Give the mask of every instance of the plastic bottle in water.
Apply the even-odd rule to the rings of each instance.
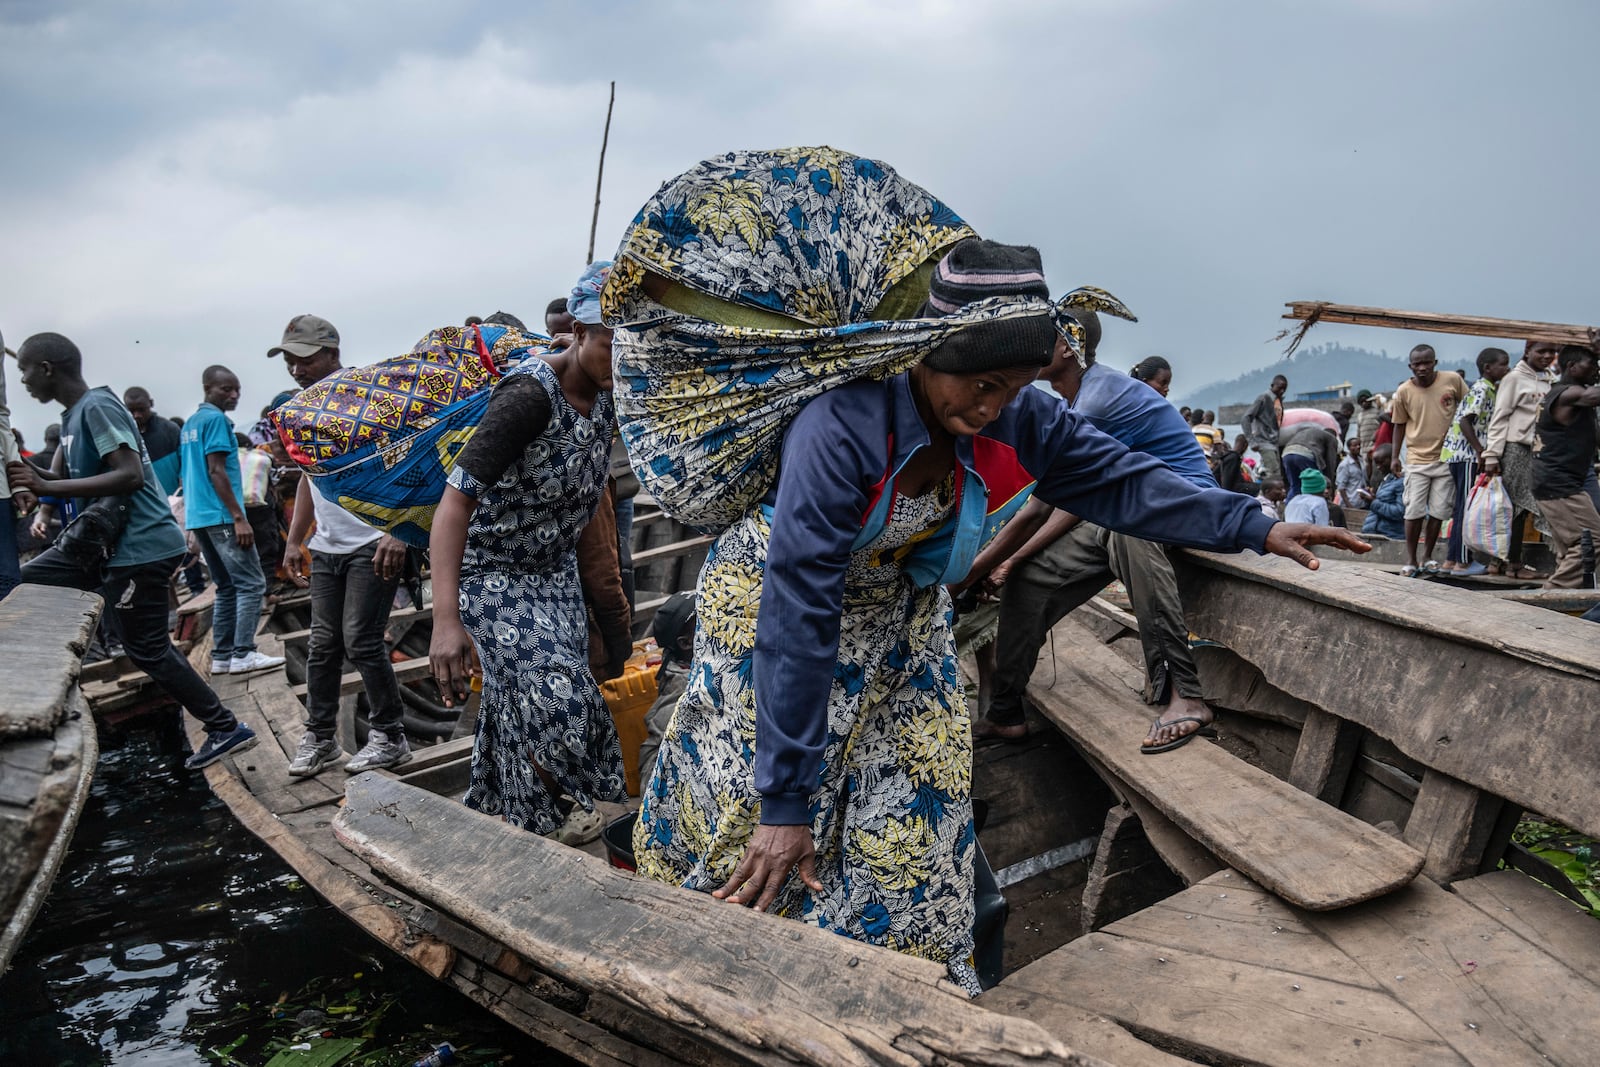
[[[455,1049],[448,1043],[441,1043],[431,1053],[415,1061],[412,1067],[445,1067],[456,1062]]]

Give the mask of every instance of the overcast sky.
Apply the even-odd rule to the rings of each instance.
[[[148,386],[165,414],[190,414],[204,365],[227,363],[244,381],[240,428],[290,379],[266,351],[294,313],[317,312],[341,329],[347,364],[399,354],[430,329],[505,308],[536,324],[547,300],[564,293],[584,262],[608,80],[618,83],[596,253],[608,257],[633,213],[664,179],[727,149],[826,143],[886,161],[945,200],[988,238],[1039,245],[1054,290],[1097,283],[1137,311],[1140,325],[1111,324],[1102,354],[1119,367],[1158,352],[1177,366],[1176,393],[1274,361],[1283,302],[1310,299],[1569,322],[1600,322],[1591,259],[1600,229],[1594,198],[1600,103],[1594,64],[1600,5],[1582,2],[1069,2],[558,3],[301,2],[116,4],[0,0],[0,330],[13,348],[32,332],[58,330],[80,343],[91,383]],[[1353,327],[1318,327],[1311,338],[1401,353],[1418,338]],[[33,447],[56,416],[23,394],[10,363],[11,408]],[[1440,354],[1471,356],[1483,341],[1443,339]]]

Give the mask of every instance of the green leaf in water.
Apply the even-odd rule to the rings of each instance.
[[[358,1051],[364,1043],[360,1038],[315,1038],[283,1049],[273,1056],[264,1067],[336,1067]]]

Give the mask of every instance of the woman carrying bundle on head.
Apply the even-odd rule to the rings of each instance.
[[[1361,544],[1347,532],[1275,525],[1245,496],[1198,488],[1149,456],[1130,453],[1045,392],[1027,386],[1079,329],[1050,301],[1037,250],[972,239],[957,243],[931,271],[922,317],[964,323],[908,371],[831,387],[800,410],[784,433],[775,485],[716,541],[701,574],[693,665],[646,789],[633,843],[640,873],[743,905],[773,909],[831,931],[944,963],[955,980],[973,994],[974,847],[969,720],[949,630],[946,584],[963,578],[978,550],[1033,491],[1055,506],[1151,540],[1223,550],[1274,551],[1315,568],[1307,543]]]
[[[596,262],[585,271],[568,303],[575,321],[572,346],[545,358],[529,357],[499,380],[477,429],[459,456],[433,519],[430,543],[434,604],[430,667],[448,706],[467,698],[474,648],[483,672],[483,696],[466,805],[571,845],[597,837],[602,820],[593,802],[625,798],[621,752],[614,726],[589,668],[586,617],[574,548],[605,489],[615,421],[611,395],[611,330],[600,324],[598,295],[610,264]]]

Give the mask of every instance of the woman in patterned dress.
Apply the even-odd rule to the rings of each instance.
[[[597,263],[586,271],[568,304],[576,320],[572,346],[547,358],[530,357],[502,378],[474,435],[459,456],[433,521],[430,543],[434,604],[430,667],[448,705],[467,698],[474,646],[483,675],[482,698],[466,805],[570,844],[594,839],[602,822],[593,802],[625,798],[620,743],[588,663],[587,622],[574,549],[605,488],[615,421],[611,397],[611,331],[599,323],[597,295],[609,264]]]
[[[1275,525],[1247,497],[1194,487],[1151,457],[1131,454],[1042,391],[1025,388],[1051,357],[1058,335],[1036,250],[970,240],[958,245],[935,270],[926,315],[945,315],[994,296],[1038,300],[1037,316],[971,327],[903,374],[836,387],[808,403],[785,433],[776,487],[716,541],[699,578],[697,631],[689,684],[663,739],[633,837],[639,873],[945,964],[956,981],[975,994],[970,728],[950,632],[945,584],[963,577],[978,549],[1037,486],[1042,498],[1110,527],[1176,544],[1277,551],[1310,561],[1300,542],[1357,543],[1347,532]]]

